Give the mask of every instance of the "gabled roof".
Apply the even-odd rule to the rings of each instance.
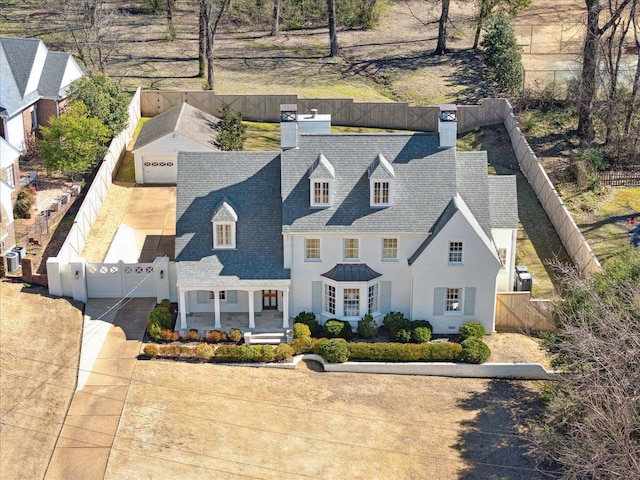
[[[491,217],[491,224],[492,228],[518,228],[519,223],[518,214],[518,206],[516,182],[516,177],[513,175],[506,176],[491,175],[488,180]]]
[[[0,137],[0,168],[5,168],[9,166],[15,162],[15,160],[19,158],[20,152],[16,149],[2,137]]]
[[[387,134],[299,135],[298,148],[282,152],[283,233],[368,233],[427,233],[457,190],[456,149],[438,149],[438,136],[434,134],[413,134],[409,135]],[[330,160],[335,170],[334,201],[332,206],[320,210],[309,208],[310,187],[306,174],[321,152]],[[393,168],[395,176],[393,205],[384,209],[371,207],[369,200],[370,192],[368,169],[377,155],[382,155]],[[487,161],[480,155],[475,162],[480,164]],[[489,231],[488,215],[484,226]],[[482,208],[486,209],[486,198]]]
[[[211,222],[237,222],[238,218],[237,214],[233,208],[229,204],[226,198],[221,201],[221,202],[215,210],[211,220]]]
[[[179,152],[177,165],[176,238],[177,286],[199,286],[203,287],[263,284],[266,279],[273,285],[289,285],[290,274],[283,266],[283,240],[281,232],[280,152],[205,152],[197,153]],[[216,211],[225,201],[234,208],[238,219],[236,226],[236,250],[213,250],[213,231],[210,220]]]
[[[370,179],[381,179],[379,180],[395,179],[395,175],[393,167],[382,154],[378,154],[370,166],[368,170]]]
[[[331,270],[320,275],[324,277],[339,282],[367,282],[383,275],[375,271],[365,264],[336,264]]]
[[[82,75],[82,71],[71,55],[65,52],[49,52],[41,40],[35,39],[4,37],[0,37],[0,116],[12,116],[41,98],[60,99],[66,97],[66,90],[70,83]]]
[[[186,103],[183,103],[147,121],[142,128],[134,146],[133,152],[171,133],[179,133],[184,136],[213,150],[219,150],[217,126],[221,119],[200,110]]]
[[[425,240],[411,256],[408,260],[408,264],[412,265],[427,248],[455,215],[456,213],[460,213],[471,226],[473,230],[497,261],[499,261],[494,247],[488,235],[485,233],[465,202],[460,195],[456,193],[442,213],[434,225],[428,236]]]
[[[312,166],[309,176],[310,179],[335,179],[335,169],[323,154],[321,152],[315,162]]]

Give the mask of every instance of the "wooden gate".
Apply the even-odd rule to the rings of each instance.
[[[501,293],[496,295],[495,327],[497,331],[508,332],[526,332],[555,331],[556,327],[550,313],[550,300],[535,300],[531,299],[530,292],[512,292],[510,293]]]

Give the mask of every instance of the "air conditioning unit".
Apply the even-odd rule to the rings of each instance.
[[[19,254],[15,252],[11,251],[5,254],[5,255],[7,262],[7,269],[9,273],[13,273],[17,271],[20,267],[20,263]]]

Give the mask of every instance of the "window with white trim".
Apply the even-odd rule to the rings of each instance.
[[[305,260],[312,261],[316,261],[320,260],[320,239],[314,238],[305,238]]]
[[[316,206],[321,207],[326,206],[330,206],[332,201],[331,188],[331,182],[326,180],[313,180],[312,183],[311,202],[311,206]]]
[[[359,239],[355,238],[343,238],[343,256],[344,260],[358,260],[359,256]]]
[[[373,205],[386,205],[390,204],[390,182],[386,181],[374,181],[373,184]]]
[[[12,187],[15,187],[15,177],[14,166],[12,165],[6,168],[7,183]]]
[[[382,238],[382,260],[397,260],[398,256],[398,240],[394,238]]]
[[[446,288],[445,307],[445,313],[452,314],[462,314],[462,288]]]
[[[448,262],[451,264],[458,264],[462,263],[463,242],[449,242],[449,249]]]
[[[501,263],[501,267],[503,270],[506,266],[506,261],[507,249],[505,248],[497,248],[497,251],[498,257]]]
[[[221,300],[226,300],[226,291],[220,291],[218,293],[220,301]],[[214,291],[210,291],[209,294],[209,299],[213,301],[214,299],[215,301],[215,293]]]
[[[360,316],[360,290],[356,288],[344,288],[344,316]]]
[[[31,112],[31,120],[32,124],[31,129],[33,131],[37,130],[38,126],[37,109],[37,104],[34,104],[32,109]]]
[[[378,310],[378,283],[371,285],[368,289],[368,314],[372,314]]]
[[[324,284],[324,310],[329,313],[335,315],[336,309],[336,294],[335,287],[331,285]]]
[[[214,248],[219,249],[230,249],[235,248],[235,223],[229,222],[215,222],[214,225]]]

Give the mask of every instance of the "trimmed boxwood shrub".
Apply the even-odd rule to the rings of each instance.
[[[183,338],[183,340],[189,342],[193,341],[197,341],[199,338],[199,333],[197,329],[189,329],[191,330],[187,331]]]
[[[291,361],[294,353],[293,348],[289,344],[285,343],[281,343],[275,347],[274,352],[274,360],[278,362]]]
[[[430,341],[432,332],[430,328],[422,326],[419,326],[414,329],[412,333],[412,338],[415,343],[426,343]]]
[[[168,299],[164,298],[166,299],[162,299],[159,306],[168,310],[169,311],[170,311],[171,303],[170,299]]]
[[[305,324],[310,328],[311,336],[316,337],[321,336],[323,331],[323,327],[319,324],[314,313],[302,311],[295,318],[294,323],[301,323]]]
[[[312,353],[320,355],[320,351],[323,344],[324,345],[328,340],[328,339],[323,337],[323,338],[316,339],[312,339],[312,343],[310,349],[308,350]]]
[[[295,323],[293,327],[293,337],[294,339],[307,337],[310,338],[311,336],[311,332],[309,326],[303,323]]]
[[[395,338],[396,332],[401,329],[410,329],[409,325],[410,321],[404,317],[404,315],[400,312],[390,312],[385,315],[383,320],[383,324],[388,330],[392,338]]]
[[[179,333],[173,330],[169,329],[162,329],[161,332],[161,339],[168,342],[177,341],[179,338]]]
[[[239,342],[243,339],[243,335],[241,330],[237,328],[231,328],[229,332],[229,340],[233,342]]]
[[[372,315],[366,313],[363,318],[358,321],[357,328],[357,332],[360,337],[365,338],[370,338],[375,336],[377,332],[377,326]]]
[[[325,360],[331,363],[343,363],[349,360],[349,345],[345,339],[341,338],[334,338],[332,339],[328,339],[320,348],[320,353]]]
[[[159,355],[167,357],[193,357],[195,354],[195,347],[191,346],[187,346],[176,344],[171,344],[169,345],[163,345],[159,346]]]
[[[235,363],[249,362],[253,359],[254,351],[249,344],[244,344],[239,346],[235,345],[223,345],[216,348],[214,359],[215,361],[226,362],[237,362]]]
[[[213,330],[208,333],[206,337],[206,341],[213,344],[222,342],[222,332],[221,332],[217,330]]]
[[[273,362],[275,358],[274,349],[272,346],[268,345],[252,345],[253,353],[253,361],[258,362],[268,363]]]
[[[311,337],[301,337],[299,338],[294,338],[291,343],[291,347],[296,355],[298,354],[305,353],[309,351],[312,345],[312,341]]]
[[[354,360],[387,361],[392,362],[396,361],[400,362],[423,361],[427,362],[444,361],[458,361],[461,357],[462,348],[460,344],[454,343],[450,343],[428,344],[430,343],[416,344],[384,343],[349,343],[349,359]]]
[[[143,349],[143,352],[147,357],[152,358],[156,357],[158,354],[158,346],[154,344],[146,344]]]
[[[481,340],[477,338],[468,338],[461,343],[462,351],[462,361],[466,363],[477,364],[481,364],[487,361],[487,360],[491,354],[489,347]]]
[[[407,343],[411,341],[411,339],[412,335],[411,330],[402,328],[396,331],[394,336],[393,337],[397,342],[402,343]]]
[[[351,323],[335,319],[327,321],[324,325],[324,332],[327,338],[342,338],[346,340],[351,340],[352,336],[352,329],[350,324]]]
[[[475,338],[482,339],[486,334],[485,328],[481,323],[476,321],[466,322],[461,325],[459,329],[459,334],[464,338],[462,339]]]

